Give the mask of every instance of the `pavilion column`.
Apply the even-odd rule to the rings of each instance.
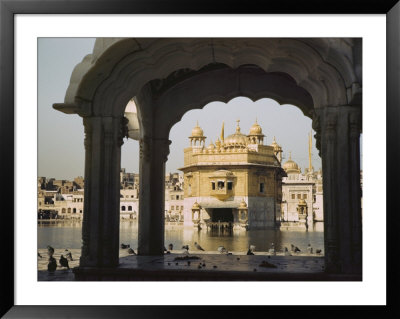
[[[140,178],[139,210],[138,247],[138,255],[164,255],[164,250],[165,202],[165,165],[169,152],[170,139],[149,137],[145,135],[140,141]]]
[[[127,120],[122,117],[85,117],[83,120],[85,131],[85,185],[84,208],[82,231],[82,251],[80,261],[80,267],[116,267],[119,262],[119,217],[120,183],[119,176],[120,168],[122,139],[127,134]]]
[[[324,223],[325,257],[326,271],[334,273],[351,273],[361,274],[361,241],[362,237],[361,224],[360,164],[359,140],[361,116],[359,108],[346,106],[339,107],[328,107],[316,111],[317,118],[314,126],[320,133],[323,176],[324,202]]]

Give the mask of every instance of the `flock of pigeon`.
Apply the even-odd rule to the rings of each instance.
[[[55,258],[53,257],[54,253],[54,248],[50,246],[47,246],[49,261],[47,268],[49,272],[54,272],[57,267],[57,263]],[[62,253],[59,260],[60,265],[65,268],[70,269],[68,262],[68,260],[73,261],[71,252],[65,249],[65,257]],[[290,256],[294,253],[299,253],[302,251],[296,246],[291,243],[291,251],[289,252],[288,248],[284,246],[284,252],[283,250],[285,256]],[[121,243],[121,249],[127,249],[128,254],[133,255],[137,255],[135,251],[131,248],[129,244]],[[216,249],[220,254],[233,255],[225,247],[220,246]],[[246,254],[247,255],[254,255],[255,247],[254,245],[250,245]],[[273,255],[277,255],[276,254],[274,243],[271,243],[270,248],[268,252]],[[173,245],[171,242],[168,246],[168,251],[164,246],[164,252],[168,254],[173,250]],[[189,245],[183,245],[182,248],[184,254],[189,255]],[[196,249],[201,251],[205,251],[197,242],[193,242]],[[309,243],[307,249],[308,254],[313,254],[313,249]],[[321,249],[316,249],[316,254],[321,254]],[[39,252],[38,251],[38,257],[43,258]]]
[[[49,257],[49,262],[47,267],[48,271],[52,273],[56,271],[57,265],[56,259],[53,257],[54,253],[54,248],[50,246],[47,246],[47,253]],[[67,249],[65,249],[65,254],[66,258],[62,253],[59,260],[60,266],[65,268],[70,269],[69,265],[68,260],[73,261],[72,255],[70,251]],[[38,256],[39,258],[43,258],[39,252],[38,251]]]
[[[301,251],[296,245],[291,244],[291,254],[287,247],[284,247],[284,251],[283,251],[285,255],[290,255],[293,253],[300,253]],[[135,251],[131,248],[129,244],[121,244],[121,249],[128,249],[128,253],[131,254],[136,255]],[[232,253],[227,250],[224,246],[219,246],[217,249],[218,252],[222,254],[232,255]],[[254,255],[255,247],[254,245],[250,245],[246,254],[249,255]],[[164,253],[170,254],[173,249],[173,245],[171,242],[168,246],[168,249],[164,247]],[[271,254],[276,255],[275,245],[272,242],[270,248],[268,252]],[[189,255],[189,245],[183,245],[182,248],[184,254]],[[195,248],[200,251],[205,251],[198,242],[194,242]],[[309,243],[306,251],[310,254],[313,254],[313,249]],[[315,254],[319,254],[323,251],[321,249],[317,249]]]

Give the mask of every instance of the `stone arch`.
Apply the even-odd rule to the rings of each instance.
[[[295,81],[289,75],[282,73],[267,73],[255,66],[242,66],[236,69],[222,68],[207,72],[195,73],[190,77],[163,92],[162,96],[158,98],[155,107],[154,125],[157,127],[157,137],[163,137],[168,136],[170,130],[173,125],[180,121],[183,115],[190,110],[195,109],[202,108],[210,102],[217,101],[227,103],[231,100],[239,96],[243,96],[255,101],[264,98],[271,98],[281,104],[293,104],[300,108],[305,116],[312,118],[314,113],[314,106],[312,98],[310,94],[302,88],[296,85]]]
[[[361,39],[254,38],[250,39],[221,38],[215,39],[200,38],[190,39],[109,39],[97,39],[92,55],[88,55],[74,69],[64,102],[53,107],[65,113],[76,113],[83,117],[85,129],[85,202],[84,209],[81,266],[96,267],[114,267],[118,266],[119,202],[119,175],[122,138],[128,135],[124,110],[129,100],[134,96],[139,121],[140,155],[139,245],[138,253],[142,255],[162,255],[164,242],[164,190],[165,164],[169,151],[168,130],[190,109],[201,107],[214,100],[226,102],[237,96],[246,96],[254,101],[268,96],[279,102],[297,105],[305,115],[312,118],[317,140],[317,147],[321,151],[324,176],[324,213],[328,222],[325,228],[326,239],[325,248],[327,270],[335,272],[361,272],[361,233],[359,136],[361,128]],[[195,81],[211,81],[214,76],[219,79],[226,78],[226,83],[216,83],[214,87],[196,87]],[[272,87],[275,82],[282,85]]]
[[[332,39],[328,41],[321,39],[293,39],[265,38],[243,39],[224,38],[212,39],[203,38],[189,39],[127,39],[97,39],[93,53],[85,57],[81,63],[77,65],[73,72],[63,105],[57,105],[58,109],[67,113],[77,113],[83,115],[121,116],[129,99],[138,94],[144,85],[151,80],[166,78],[177,70],[185,69],[198,70],[207,65],[215,63],[223,63],[234,69],[246,64],[256,65],[266,72],[283,72],[289,74],[299,86],[311,93],[316,108],[331,106],[348,105],[356,92],[348,92],[349,88],[359,83],[353,63],[355,59],[352,49],[356,40]]]

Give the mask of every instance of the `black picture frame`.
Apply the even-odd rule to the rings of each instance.
[[[14,137],[14,19],[16,14],[144,14],[148,13],[157,14],[255,14],[304,14],[386,14],[387,24],[387,139],[387,170],[382,172],[387,178],[387,279],[387,306],[364,307],[331,306],[327,307],[319,306],[312,310],[326,312],[336,316],[353,317],[367,314],[386,318],[400,316],[395,304],[398,294],[395,289],[399,278],[399,271],[395,264],[396,252],[396,243],[400,242],[395,228],[398,220],[395,197],[393,186],[399,174],[399,157],[398,138],[400,134],[399,116],[400,102],[400,69],[399,65],[400,49],[400,2],[396,0],[389,1],[379,0],[335,1],[296,0],[255,2],[251,0],[243,1],[225,1],[139,0],[128,1],[120,0],[29,0],[0,0],[0,145],[0,171],[2,208],[1,251],[1,286],[2,293],[0,314],[6,318],[137,318],[157,318],[174,317],[179,318],[189,314],[191,318],[215,316],[221,317],[234,316],[248,316],[249,307],[215,307],[119,306],[15,306],[14,272],[14,200],[14,176],[15,170]],[[286,307],[284,313],[302,317],[310,315],[308,307],[292,307]],[[282,307],[252,307],[251,311],[260,311],[269,316],[282,314]]]

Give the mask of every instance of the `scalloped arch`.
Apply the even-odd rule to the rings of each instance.
[[[347,39],[257,38],[243,39],[225,38],[210,39],[202,38],[186,39],[182,38],[174,39],[167,38],[159,39],[100,39],[96,40],[94,52],[85,58],[74,70],[65,98],[65,104],[78,113],[101,115],[116,115],[121,113],[129,98],[136,95],[147,82],[156,79],[163,79],[178,69],[187,69],[198,70],[211,63],[223,63],[234,69],[245,64],[253,64],[267,72],[284,72],[294,79],[298,85],[307,91],[312,97],[315,108],[344,105],[348,104],[348,88],[357,81],[354,69],[353,53],[354,41]]]
[[[242,96],[254,101],[267,97],[272,99],[281,104],[292,104],[297,106],[302,111],[304,115],[312,118],[313,112],[313,103],[311,95],[305,90],[296,84],[294,80],[285,74],[279,73],[266,73],[262,69],[252,66],[243,66],[237,69],[223,68],[197,74],[190,77],[169,89],[162,94],[154,106],[155,112],[155,119],[154,127],[157,127],[156,137],[162,138],[168,135],[172,126],[179,121],[186,112],[192,109],[201,109],[210,102],[217,101],[227,103],[238,96]]]

